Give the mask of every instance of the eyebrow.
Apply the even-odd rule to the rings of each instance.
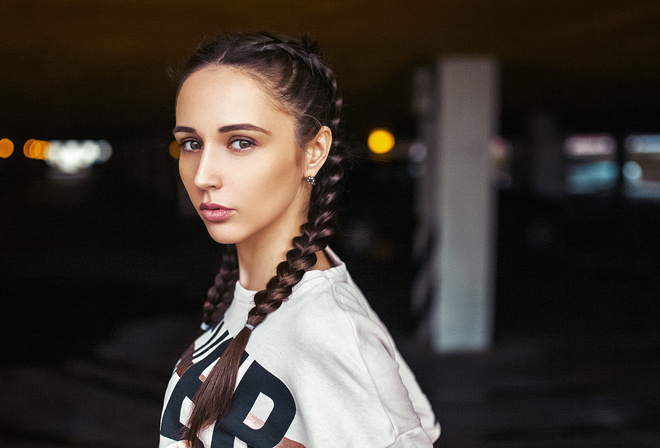
[[[271,135],[273,134],[269,131],[260,127],[247,123],[242,123],[240,124],[236,124],[223,126],[219,128],[219,132],[222,133],[232,132],[242,130],[246,130],[259,132],[263,133],[267,135]],[[192,133],[196,133],[196,130],[194,128],[186,126],[175,126],[173,130],[173,135],[179,132]]]
[[[192,133],[196,133],[195,129],[191,127],[183,126],[175,126],[173,130],[173,134],[175,134],[179,132]]]
[[[240,124],[236,124],[223,126],[219,128],[219,132],[224,133],[242,130],[257,131],[271,136],[271,132],[267,130],[257,126],[247,123],[242,123]]]

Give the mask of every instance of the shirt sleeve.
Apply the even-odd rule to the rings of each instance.
[[[437,441],[441,433],[441,428],[430,403],[427,397],[421,389],[416,379],[414,374],[401,355],[397,350],[396,360],[399,365],[399,372],[403,382],[409,394],[409,397],[415,410],[419,417],[424,430],[433,443]]]
[[[431,437],[437,426],[431,423],[430,435],[424,428],[401,374],[418,388],[407,366],[401,369],[399,355],[387,331],[378,320],[373,320],[367,308],[348,291],[340,290],[314,298],[313,313],[301,313],[291,327],[297,353],[292,359],[294,376],[286,380],[293,393],[303,427],[299,428],[310,447],[432,447]],[[414,397],[419,399],[423,393],[415,391]],[[428,404],[428,413],[433,414]]]

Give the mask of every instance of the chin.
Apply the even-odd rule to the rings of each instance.
[[[209,223],[205,222],[208,233],[211,238],[216,242],[222,244],[236,244],[241,242],[245,237],[244,233],[239,231],[234,227],[233,229],[225,223],[226,224],[219,225],[215,223]]]
[[[225,234],[226,233],[221,234],[218,232],[209,232],[210,237],[216,242],[218,243],[227,245],[228,244],[235,244],[240,241],[236,238],[234,238],[229,235]]]

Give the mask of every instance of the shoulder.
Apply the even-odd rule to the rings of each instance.
[[[287,321],[279,323],[288,327],[287,333],[301,350],[321,351],[326,354],[337,352],[346,354],[352,352],[357,356],[365,345],[375,344],[385,349],[392,357],[394,353],[394,347],[388,332],[371,308],[363,294],[353,282],[343,265],[326,271],[317,271],[310,273],[301,281],[288,300],[277,313],[273,313],[273,318],[278,314]]]
[[[308,272],[293,292],[289,300],[289,305],[304,314],[312,313],[322,320],[326,318],[350,318],[354,316],[363,316],[367,319],[371,317],[372,312],[365,297],[351,279],[344,264],[327,270]]]
[[[354,284],[347,271],[344,264],[324,271],[316,271],[308,272],[298,285],[292,294],[290,301],[299,306],[322,306],[343,308],[360,312],[367,313],[369,310],[367,301],[358,287]]]

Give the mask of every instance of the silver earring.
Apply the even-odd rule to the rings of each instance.
[[[315,185],[316,181],[315,177],[310,175],[311,176],[308,176],[306,180],[309,185]]]

